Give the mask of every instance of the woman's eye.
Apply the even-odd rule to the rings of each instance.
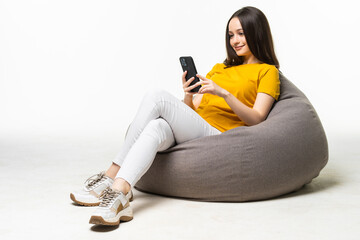
[[[229,35],[229,38],[231,38],[235,35]]]
[[[240,32],[239,35],[242,36],[245,34],[242,32]]]

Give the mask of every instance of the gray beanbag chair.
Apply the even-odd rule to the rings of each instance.
[[[327,140],[321,123],[313,107],[307,98],[298,88],[282,75],[280,73],[281,93],[279,101],[275,103],[266,120],[258,125],[247,127],[239,127],[225,132],[219,135],[200,138],[177,145],[163,152],[157,154],[153,164],[147,172],[136,185],[137,190],[163,195],[207,201],[233,201],[237,202],[246,201],[268,199],[297,190],[319,175],[320,170],[325,166],[328,160],[328,149]]]

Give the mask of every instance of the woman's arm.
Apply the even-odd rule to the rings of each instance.
[[[253,108],[248,107],[240,101],[234,96],[226,90],[220,87],[211,80],[207,79],[200,75],[196,75],[202,80],[201,84],[203,85],[199,91],[199,94],[209,93],[215,95],[222,97],[227,103],[236,115],[248,126],[255,125],[265,120],[275,100],[273,97],[265,93],[258,93],[254,104]]]
[[[204,94],[198,94],[193,97],[194,96],[185,95],[183,102],[185,103],[194,110],[196,110],[199,106],[201,102],[203,95]]]
[[[202,100],[203,94],[199,94],[195,95],[195,96],[193,100],[193,104],[196,110],[198,108]]]
[[[225,90],[223,97],[230,107],[239,118],[243,121],[249,126],[258,124],[265,120],[275,100],[273,97],[265,93],[258,93],[253,108],[250,108],[237,99],[237,98],[227,91]]]

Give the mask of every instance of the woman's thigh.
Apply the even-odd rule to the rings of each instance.
[[[173,132],[176,143],[180,143],[201,137],[219,134],[222,132],[212,126],[208,123],[198,114],[194,110],[174,96],[167,92],[162,90],[151,91],[147,96],[147,101],[153,102],[155,106],[154,110],[158,116],[164,119],[170,126]]]

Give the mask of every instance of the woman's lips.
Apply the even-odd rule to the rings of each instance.
[[[233,47],[237,50],[240,50],[241,48],[245,46],[246,45],[240,45],[242,46],[237,46]]]

